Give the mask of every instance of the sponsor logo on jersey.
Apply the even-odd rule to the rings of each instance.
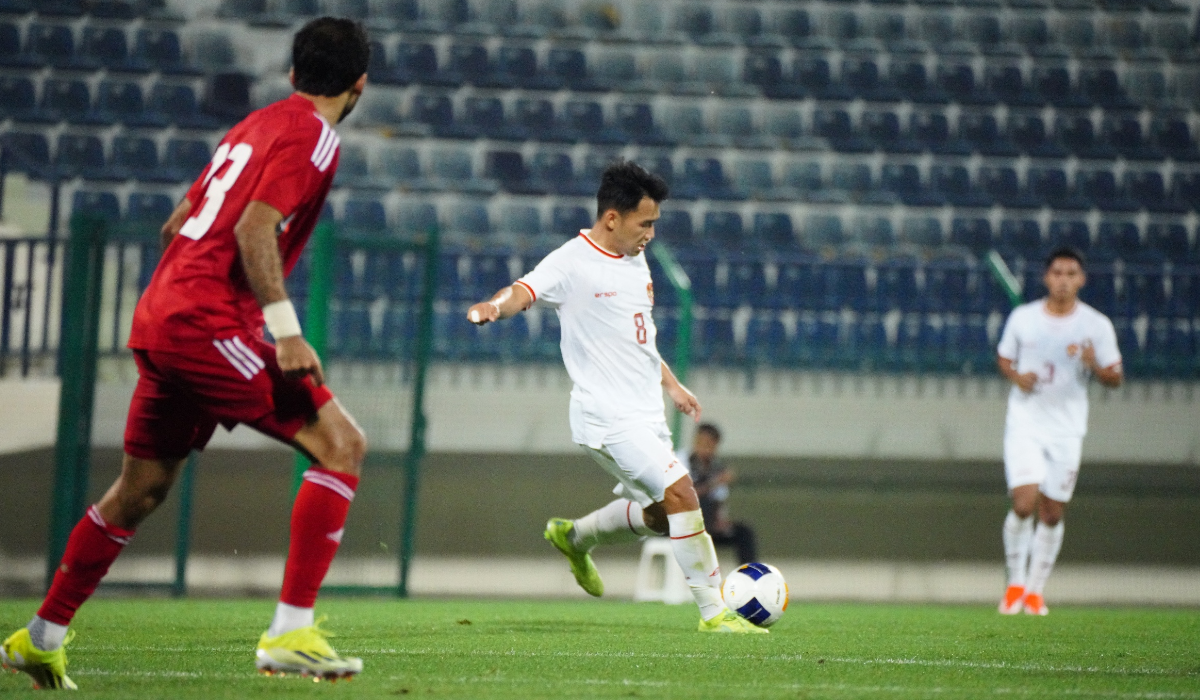
[[[1080,345],[1076,343],[1073,343],[1068,346],[1066,350],[1068,357],[1074,358],[1078,354],[1080,350]]]
[[[653,282],[648,283],[646,289],[649,300],[653,307],[655,300],[653,286]]]
[[[618,292],[616,291],[610,291],[606,292],[595,292],[595,298],[604,298],[613,297],[617,296]]]

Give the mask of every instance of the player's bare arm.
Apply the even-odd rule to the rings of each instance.
[[[533,299],[528,290],[520,284],[514,284],[500,290],[489,300],[472,305],[468,311],[467,317],[470,322],[480,326],[490,322],[509,318],[527,309],[533,303]]]
[[[164,224],[160,230],[162,249],[165,250],[173,240],[191,213],[192,206],[192,202],[185,197],[176,207],[168,219]]]
[[[260,306],[265,309],[272,304],[288,301],[280,255],[275,231],[283,219],[282,213],[265,203],[252,201],[243,212],[234,230],[244,270],[251,288]],[[292,332],[284,332],[282,337],[276,336],[277,361],[285,376],[298,379],[310,374],[319,387],[324,381],[321,363],[315,352],[299,332],[298,322]]]
[[[1037,375],[1035,372],[1019,373],[1015,368],[1014,362],[1008,358],[998,357],[998,365],[1000,373],[1008,380],[1027,393],[1032,392],[1037,382]]]
[[[664,389],[672,400],[677,410],[693,418],[696,423],[700,422],[702,406],[696,396],[682,384],[678,380],[669,367],[663,361],[662,366],[662,381]]]
[[[1094,346],[1089,340],[1082,345],[1081,360],[1101,384],[1110,388],[1117,388],[1123,383],[1123,372],[1122,365],[1118,363],[1108,367],[1100,367],[1097,361]]]

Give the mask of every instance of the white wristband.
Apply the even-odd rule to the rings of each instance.
[[[292,302],[289,299],[271,303],[262,308],[263,317],[268,330],[275,339],[280,339],[302,335],[300,323]]]

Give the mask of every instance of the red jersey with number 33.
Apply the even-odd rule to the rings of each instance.
[[[319,217],[337,167],[339,138],[307,98],[294,96],[256,111],[228,132],[208,165],[186,196],[192,204],[190,215],[165,252],[135,311],[129,348],[182,352],[199,340],[208,344],[218,335],[233,331],[262,336],[263,316],[244,272],[234,229],[249,202],[262,201],[284,215],[277,238],[285,276],[292,271]]]

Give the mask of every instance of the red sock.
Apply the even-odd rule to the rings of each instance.
[[[76,525],[69,538],[61,564],[55,575],[49,591],[38,613],[39,617],[56,624],[68,625],[79,607],[89,598],[114,561],[135,532],[106,524],[94,504]]]
[[[321,584],[335,555],[341,540],[345,521],[359,481],[358,477],[314,466],[304,473],[304,480],[296,497],[291,518],[290,546],[285,571],[280,602],[303,608],[313,608]]]

